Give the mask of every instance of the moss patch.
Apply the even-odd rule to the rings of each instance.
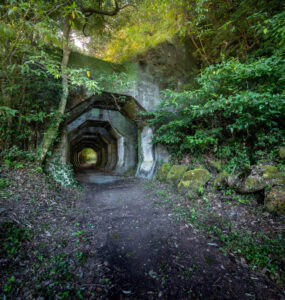
[[[210,179],[210,174],[207,170],[202,168],[199,168],[186,172],[181,180],[178,185],[178,191],[183,194],[187,193],[188,195],[189,193],[190,198],[197,196],[200,190]]]
[[[279,151],[279,155],[281,159],[285,159],[285,146],[284,146],[280,148]]]
[[[272,166],[268,165],[269,166],[265,166],[265,170],[263,174],[263,178],[264,178],[271,181],[271,184],[285,184],[285,176],[280,172],[276,166]]]
[[[218,174],[216,178],[215,178],[213,182],[213,186],[215,189],[219,189],[223,187],[227,184],[227,179],[229,176],[230,175],[226,172],[222,172]]]
[[[285,186],[274,186],[267,195],[265,199],[265,203],[264,204],[266,208],[268,211],[280,214],[285,214]]]
[[[123,107],[123,111],[125,112],[126,116],[130,118],[132,120],[136,119],[139,114],[140,111],[138,105],[133,101],[135,100],[130,100],[132,101],[128,101]]]
[[[180,181],[184,174],[187,170],[187,166],[178,165],[173,165],[167,175],[167,177],[166,179],[168,183],[171,183],[178,184],[179,180]]]
[[[221,172],[222,170],[222,162],[219,160],[209,160],[208,162],[210,167],[216,170],[217,171]]]
[[[251,193],[256,192],[262,190],[266,187],[267,184],[266,183],[263,179],[258,176],[250,176],[246,178],[242,185],[240,189],[241,192],[246,193]]]
[[[163,163],[160,167],[158,171],[157,178],[159,181],[164,182],[166,181],[169,170],[170,172],[171,166],[170,164],[165,162],[166,163]]]

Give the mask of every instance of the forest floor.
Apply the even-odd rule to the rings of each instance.
[[[268,269],[253,271],[239,251],[223,247],[222,239],[237,227],[251,232],[258,231],[281,239],[284,232],[284,218],[258,212],[256,208],[240,203],[234,204],[218,194],[210,198],[202,198],[192,203],[186,202],[170,186],[154,181],[150,182],[133,178],[101,183],[82,183],[83,190],[79,191],[57,187],[40,175],[29,170],[20,169],[12,171],[2,171],[1,177],[6,179],[7,186],[0,194],[1,237],[0,264],[0,294],[3,299],[193,299],[284,299],[281,274],[284,269],[284,251],[283,244],[279,242],[279,268],[271,278]],[[217,238],[207,230],[220,227],[225,226]],[[226,219],[231,222],[220,222]]]

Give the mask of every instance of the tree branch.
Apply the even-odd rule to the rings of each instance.
[[[134,5],[130,4],[125,5],[121,7],[120,8],[117,0],[115,2],[115,8],[111,11],[105,11],[100,9],[88,8],[84,8],[82,9],[82,13],[87,17],[89,17],[94,14],[97,14],[109,16],[113,16],[117,15],[120,11],[126,8],[131,6],[134,7]]]
[[[93,14],[97,14],[110,16],[114,16],[118,14],[118,12],[123,8],[120,8],[117,0],[115,2],[115,8],[111,11],[105,11],[100,9],[88,8],[82,9],[82,13],[87,16],[91,16]]]

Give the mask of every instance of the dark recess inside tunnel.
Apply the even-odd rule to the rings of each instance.
[[[102,121],[98,121],[88,120],[78,127],[69,133],[70,155],[70,161],[74,167],[75,171],[79,171],[84,168],[94,169],[94,171],[113,171],[116,165],[118,159],[117,154],[117,139],[113,129],[109,123]],[[80,155],[81,151],[86,148],[90,148],[94,150],[97,154],[97,161],[95,165],[87,165],[83,163],[80,159]]]

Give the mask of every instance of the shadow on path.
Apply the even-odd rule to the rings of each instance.
[[[82,176],[85,182],[91,179],[92,183],[86,184],[86,198],[82,204],[82,208],[85,221],[94,224],[91,233],[94,242],[92,246],[101,271],[95,271],[100,274],[101,282],[108,288],[98,288],[96,299],[283,299],[278,289],[261,274],[256,274],[243,265],[237,263],[221,253],[215,244],[209,242],[205,237],[188,226],[181,224],[173,224],[171,215],[162,208],[154,205],[155,199],[149,196],[142,180],[120,180],[109,175],[104,178],[99,174],[94,174],[87,177]]]

